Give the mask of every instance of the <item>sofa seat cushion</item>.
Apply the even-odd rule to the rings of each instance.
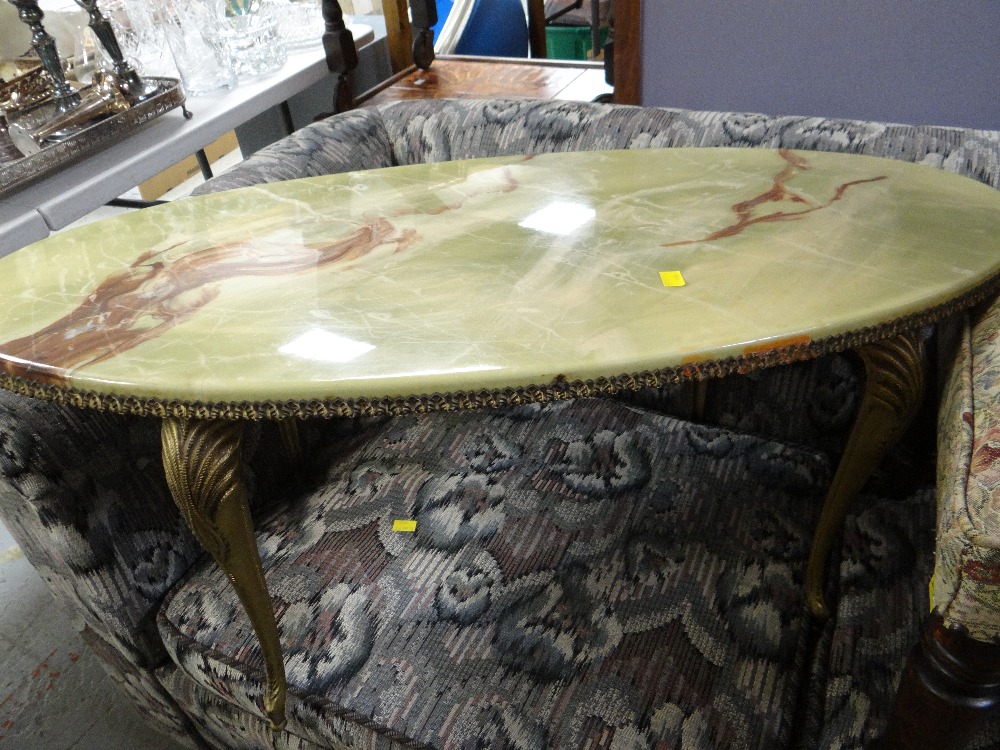
[[[191,680],[175,664],[167,663],[156,670],[155,677],[188,716],[197,728],[197,734],[213,748],[228,750],[322,750],[325,748],[295,735],[283,733],[280,744],[275,742],[275,735],[270,729],[268,720],[249,714],[212,691],[208,690]]]
[[[258,542],[278,621],[290,687],[288,733],[323,747],[375,747],[392,740],[423,747],[566,748],[593,746],[780,747],[789,741],[805,666],[809,627],[803,599],[804,564],[831,466],[824,454],[730,431],[688,423],[611,400],[584,400],[492,411],[416,416],[387,420],[379,434],[333,461],[319,486],[259,525]],[[195,684],[258,717],[264,667],[252,631],[223,573],[206,561],[169,595],[157,622],[173,660]],[[392,531],[395,518],[417,520],[415,532]]]

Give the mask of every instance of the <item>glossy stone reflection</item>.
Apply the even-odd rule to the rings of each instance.
[[[788,183],[801,171],[809,168],[809,162],[805,155],[781,148],[778,153],[787,164],[775,177],[770,189],[748,200],[738,202],[731,207],[737,219],[734,223],[697,240],[683,240],[664,243],[664,247],[676,247],[697,242],[710,242],[739,234],[755,224],[785,221],[797,221],[812,213],[829,207],[841,199],[849,188],[886,179],[885,175],[853,180],[834,186],[832,196],[827,201],[818,203],[805,197],[794,190]],[[757,214],[758,209],[771,208],[769,213]],[[783,205],[789,208],[778,208]]]
[[[404,401],[419,394],[497,393],[505,389],[573,393],[596,381],[599,391],[758,366],[813,355],[825,346],[847,346],[872,329],[916,325],[1000,277],[1000,193],[974,181],[928,167],[869,157],[781,150],[692,148],[551,154],[425,164],[291,181],[187,199],[64,232],[0,260],[1,370],[11,376],[97,394],[179,402],[298,404]]]
[[[6,372],[46,383],[62,382],[67,370],[104,361],[159,335],[190,318],[218,295],[220,282],[242,276],[273,276],[315,272],[328,265],[356,260],[381,245],[395,244],[397,252],[405,249],[414,239],[411,233],[398,233],[388,221],[376,220],[339,241],[326,246],[285,247],[277,254],[261,254],[250,240],[195,250],[189,253],[170,254],[179,246],[141,254],[126,270],[104,280],[72,311],[34,334],[7,342],[0,347],[5,357],[1,365]]]

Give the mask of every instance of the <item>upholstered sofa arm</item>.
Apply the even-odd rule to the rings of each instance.
[[[773,116],[749,113],[701,111],[547,100],[461,100],[415,99],[346,112],[312,124],[263,149],[229,171],[196,188],[195,194],[311,176],[416,163],[557,151],[673,147],[751,147],[800,149],[864,154],[921,163],[964,175],[1000,188],[1000,132],[796,116]]]
[[[381,117],[375,110],[354,110],[310,125],[273,144],[262,149],[246,159],[235,168],[208,181],[194,190],[194,195],[293,179],[392,166],[392,147]]]
[[[183,521],[169,493],[161,460],[160,423],[156,419],[129,417],[48,403],[0,390],[0,516],[32,565],[38,570],[58,600],[70,614],[78,630],[88,630],[116,648],[130,662],[143,669],[155,665],[163,656],[153,619],[163,597],[203,552]],[[245,474],[254,507],[260,511],[275,501],[288,483],[283,461],[280,436],[271,424],[252,427],[244,440],[247,469]],[[311,424],[303,433],[310,446],[326,438],[313,438]],[[337,425],[321,425],[328,430]]]
[[[1000,188],[1000,132],[789,115],[781,116],[740,112],[702,111],[549,100],[449,100],[419,99],[385,104],[378,108],[393,149],[394,164],[403,164],[528,153],[630,148],[703,147],[729,147],[782,148],[863,154],[925,164],[960,174]]]
[[[939,414],[938,439],[938,523],[933,604],[948,626],[961,626],[975,640],[990,641],[1000,639],[1000,299],[964,326],[945,388]]]

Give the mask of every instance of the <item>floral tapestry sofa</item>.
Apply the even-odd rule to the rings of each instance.
[[[157,421],[69,409],[0,392],[0,514],[105,666],[153,724],[190,748],[616,748],[871,748],[887,725],[907,656],[923,633],[933,573],[935,613],[945,630],[985,645],[998,637],[997,399],[998,303],[927,334],[940,371],[940,414],[935,396],[852,508],[829,568],[830,619],[810,619],[804,599],[805,566],[819,510],[863,389],[861,369],[846,353],[708,383],[703,408],[689,388],[677,388],[492,410],[302,423],[305,464],[292,481],[275,424],[256,424],[244,451],[259,548],[276,613],[289,684],[287,727],[273,733],[261,712],[264,668],[252,631],[224,574],[201,552],[172,502],[164,479]],[[201,187],[206,192],[316,175],[421,162],[562,150],[723,146],[844,151],[920,162],[1000,187],[1000,134],[991,132],[848,121],[546,101],[415,100],[348,112],[305,127]],[[967,724],[969,748],[998,747],[1000,723]],[[415,534],[393,533],[392,519],[417,518]]]

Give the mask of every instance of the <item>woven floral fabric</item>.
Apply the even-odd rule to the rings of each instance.
[[[967,323],[962,333],[939,414],[939,512],[934,604],[948,626],[959,625],[973,638],[984,641],[994,641],[1000,638],[1000,460],[1000,413],[997,409],[997,394],[1000,387],[1000,303],[994,302],[982,315]]]
[[[810,750],[866,750],[884,730],[904,663],[920,635],[922,624],[929,610],[927,585],[933,565],[935,501],[933,487],[927,487],[906,498],[890,498],[866,493],[858,498],[845,524],[838,566],[830,573],[836,580],[833,615],[821,628],[812,656],[808,686],[810,704],[803,710],[804,724],[799,747]]]
[[[866,492],[859,497],[846,519],[836,576],[834,614],[822,627],[813,650],[801,731],[794,747],[798,750],[867,750],[884,730],[905,662],[920,636],[930,605],[927,583],[933,570],[936,503],[934,488],[929,486],[906,497],[885,497]],[[1000,746],[1000,716],[994,716],[973,740],[967,750],[994,750]]]
[[[379,734],[425,747],[578,748],[588,746],[654,747],[773,748],[788,742],[792,729],[808,632],[803,596],[803,573],[816,514],[829,478],[829,461],[821,453],[685,422],[608,400],[581,400],[538,407],[402,418],[386,422],[382,433],[333,465],[315,492],[260,524],[259,545],[278,620],[291,690],[290,733],[323,746],[351,735],[364,748]],[[262,669],[252,633],[225,576],[209,563],[173,592],[160,617],[160,630],[174,660],[199,685],[257,714]],[[416,520],[414,533],[392,531],[396,519]]]
[[[0,398],[0,513],[29,558],[80,627],[100,636],[108,662],[112,647],[137,672],[121,680],[154,715],[170,706],[151,681],[151,670],[166,658],[152,621],[159,602],[199,555],[199,549],[181,523],[162,481],[157,424],[87,412],[74,412],[1,393]],[[426,161],[560,150],[665,147],[778,147],[850,152],[907,160],[969,176],[994,187],[1000,186],[1000,136],[998,132],[727,112],[700,112],[552,101],[423,101],[402,102],[346,113],[309,126],[259,152],[196,192],[206,192],[300,177]],[[998,321],[995,307],[967,333],[966,354],[945,394],[950,400],[941,413],[940,497],[936,601],[950,623],[965,625],[980,639],[996,636],[996,571],[994,455],[995,339]],[[857,403],[857,373],[846,358],[834,357],[711,384],[703,420],[737,431],[806,446],[803,456],[817,450],[836,455]],[[876,725],[884,709],[877,701],[881,682],[868,680],[881,654],[875,646],[831,650],[839,665],[834,692],[813,704],[815,721],[840,723],[824,735],[832,747],[849,746]],[[333,715],[332,703],[293,700],[295,736],[305,743],[336,747],[389,742],[372,721],[354,722],[351,713]],[[245,675],[244,661],[228,662],[235,684],[221,682],[222,663],[211,656],[211,668],[187,666],[191,673],[217,676],[211,689],[168,690],[193,718],[240,705],[249,713],[259,705],[259,682]],[[273,440],[262,438],[264,449],[252,460],[256,507],[283,501],[282,464]],[[713,731],[725,732],[734,713],[712,703],[712,713],[690,719],[680,737],[693,748]],[[693,416],[690,398],[676,389],[634,395],[634,402],[684,417]],[[234,732],[231,747],[250,746],[237,730],[254,719],[236,714],[214,726],[213,742],[225,748],[226,725]],[[189,652],[178,629],[170,646],[182,663],[209,659],[193,641]],[[909,594],[896,596],[890,579],[872,584],[867,600],[912,601]],[[774,668],[753,673],[771,686],[800,679]],[[888,550],[908,548],[907,537],[888,533],[878,537]],[[321,443],[331,425],[310,428]],[[305,665],[301,684],[318,690]],[[183,717],[173,714],[163,725],[173,731]],[[695,533],[692,548],[708,543]],[[470,524],[458,524],[467,542]],[[914,584],[925,574],[913,567]],[[187,679],[177,672],[174,685]],[[732,700],[724,689],[719,701]]]
[[[926,582],[933,564],[932,546],[935,499],[930,487],[904,499],[863,495],[846,520],[843,545],[833,590],[837,592],[833,616],[820,629],[803,677],[797,731],[787,747],[799,750],[865,750],[884,727],[903,664],[918,636],[928,605]],[[276,747],[305,750],[322,747],[287,731],[273,739],[265,720],[194,682],[172,664],[158,671],[157,676],[215,747],[266,750]],[[308,727],[310,736],[327,736],[326,748],[359,747],[386,750],[408,747],[384,734],[377,734],[361,724],[329,717],[329,711],[297,701],[294,705],[296,720]],[[989,750],[1000,745],[1000,719],[991,723],[972,744],[969,750]],[[324,721],[337,726],[321,728]]]
[[[328,750],[338,746],[332,744],[318,745],[286,731],[276,734],[272,732],[266,720],[238,708],[215,693],[205,689],[190,679],[174,664],[168,662],[156,670],[155,678],[183,709],[197,727],[197,735],[211,747],[224,750]],[[388,750],[390,744],[386,742],[377,746],[379,750]]]
[[[392,149],[381,117],[371,110],[354,110],[339,115],[335,118],[314,123],[271,145],[258,151],[235,168],[216,177],[197,187],[192,195],[313,176],[393,166],[391,158]]]
[[[403,164],[528,153],[626,148],[680,147],[748,147],[781,148],[857,153],[921,163],[965,175],[995,187],[1000,186],[1000,131],[890,124],[853,120],[731,112],[715,112],[543,100],[424,100],[388,103],[379,107],[393,150],[393,163]]]
[[[155,626],[155,615],[164,597],[203,552],[183,522],[169,494],[162,465],[159,420],[126,417],[46,403],[0,390],[0,516],[29,561],[39,572],[56,599],[115,678],[153,724],[170,733],[190,724],[153,677],[151,669],[167,658]],[[247,479],[254,508],[280,501],[287,486],[287,464],[279,450],[280,439],[272,425],[250,427],[245,444],[248,463]],[[307,425],[301,434],[306,451],[321,442],[329,452],[343,440],[348,443],[362,426],[340,421]]]
[[[681,147],[750,147],[802,149],[865,154],[920,163],[958,173],[995,187],[1000,186],[1000,131],[880,123],[854,120],[732,112],[717,112],[545,100],[460,100],[416,99],[347,112],[307,126],[262,150],[197,189],[199,193],[302,177],[405,164],[545,152],[629,148]]]
[[[919,636],[921,624],[928,609],[927,580],[934,562],[931,547],[935,509],[934,491],[929,488],[903,499],[863,495],[847,518],[835,585],[836,597],[833,617],[822,626],[811,652],[799,697],[797,732],[787,747],[802,750],[865,750],[884,727],[905,659]],[[274,741],[264,719],[204,688],[171,664],[158,672],[157,676],[215,747],[266,750],[276,747],[312,750],[321,746],[286,731]],[[407,747],[386,734],[377,734],[361,724],[333,719],[323,710],[296,701],[294,708],[297,720],[310,728],[310,736],[326,736],[328,748],[357,747],[387,750]],[[989,725],[970,746],[970,750],[989,750],[1000,745],[1000,718]],[[325,721],[337,726],[321,728]]]
[[[154,613],[165,594],[201,553],[170,498],[162,470],[158,421],[119,417],[93,411],[68,409],[0,390],[0,512],[13,537],[81,630],[86,627],[117,648],[131,664],[148,665],[161,659],[162,649],[152,624]]]
[[[163,477],[157,423],[62,408],[0,390],[0,514],[15,540],[106,668],[151,723],[168,732],[185,733],[191,723],[147,670],[163,658],[163,648],[154,626],[155,611],[168,590],[201,554],[171,501]]]
[[[624,400],[676,415],[742,432],[760,435],[816,448],[835,458],[842,453],[860,402],[862,375],[861,364],[849,356],[829,355],[816,360],[704,382],[704,403],[697,409],[686,404],[677,394],[690,391],[691,383],[621,394]]]

